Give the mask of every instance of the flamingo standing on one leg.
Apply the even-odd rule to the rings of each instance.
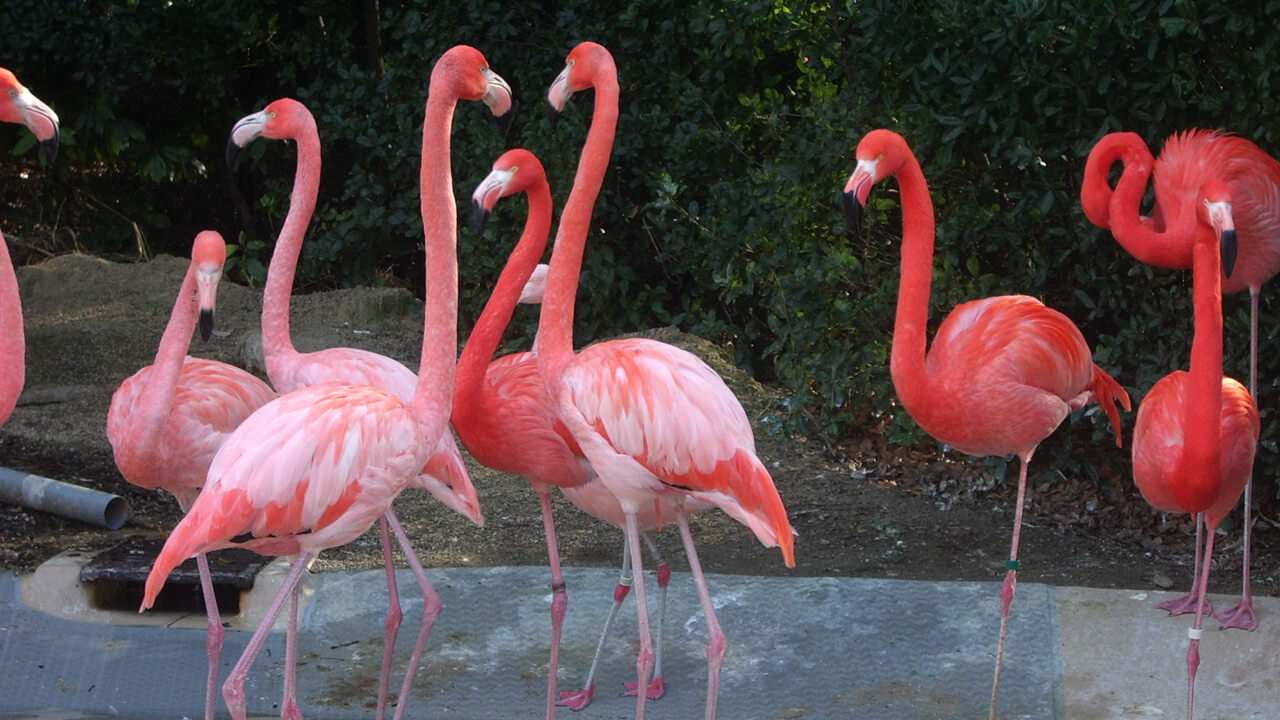
[[[294,140],[298,146],[295,176],[288,215],[282,227],[271,259],[263,298],[262,327],[264,356],[268,375],[279,392],[288,392],[317,383],[333,382],[371,385],[392,391],[405,402],[411,401],[418,378],[399,361],[372,352],[353,348],[330,348],[308,353],[297,352],[290,337],[289,312],[291,290],[304,236],[317,200],[321,163],[320,141],[314,117],[301,102],[284,97],[236,122],[228,143],[229,161],[237,150],[259,137]],[[446,432],[417,486],[432,492],[438,499],[478,524],[483,522],[476,495],[453,437]],[[389,528],[391,515],[379,521],[390,604],[384,624],[383,661],[379,681],[376,718],[384,718],[390,669],[399,625],[402,619]],[[403,546],[403,550],[425,597],[430,597],[429,586],[412,546]],[[509,91],[501,90],[490,95],[491,108],[500,115],[509,103]],[[429,628],[428,616],[437,611],[437,601],[424,602],[422,629]],[[441,122],[443,118],[428,118],[427,122]]]
[[[575,355],[572,342],[573,306],[592,209],[603,182],[614,137],[618,108],[618,86],[614,61],[606,48],[586,41],[569,52],[565,67],[548,90],[552,109],[560,112],[573,93],[593,86],[596,104],[572,190],[564,208],[550,264],[535,351],[538,368],[559,411],[559,418],[623,510],[631,562],[637,573],[643,571],[637,513],[661,498],[674,498],[676,518],[709,628],[706,718],[714,718],[722,659],[726,646],[696,553],[682,501],[687,498],[713,503],[750,528],[765,546],[780,546],[787,567],[794,567],[794,533],[770,475],[755,454],[751,426],[741,405],[719,376],[695,355],[669,345],[646,339],[615,340],[592,345]],[[635,585],[641,650],[637,662],[637,688],[647,688],[653,661],[644,585]],[[637,692],[636,718],[643,718],[647,692]]]
[[[1222,292],[1231,293],[1248,289],[1250,296],[1250,356],[1249,389],[1251,397],[1257,397],[1258,319],[1261,286],[1280,270],[1280,162],[1247,139],[1216,130],[1193,129],[1169,136],[1154,167],[1155,206],[1151,218],[1138,218],[1138,201],[1118,214],[1110,205],[1112,192],[1107,177],[1110,167],[1122,157],[1151,158],[1147,146],[1136,133],[1112,133],[1102,137],[1089,154],[1080,197],[1087,216],[1095,225],[1109,230],[1129,253],[1144,263],[1172,269],[1192,268],[1194,234],[1184,230],[1195,225],[1202,185],[1213,178],[1225,181],[1234,199],[1233,208],[1239,240],[1239,255],[1231,276],[1222,278]],[[1243,573],[1241,601],[1233,607],[1215,614],[1225,628],[1255,629],[1257,624],[1252,602],[1251,581],[1252,492],[1250,483],[1244,490],[1243,517]],[[1196,611],[1192,600],[1200,595],[1195,584],[1186,597],[1160,604],[1174,614]],[[1201,525],[1198,521],[1193,577],[1198,580]],[[1125,164],[1125,174],[1130,173],[1130,163]]]
[[[844,187],[845,207],[855,228],[873,185],[889,177],[897,177],[903,205],[903,230],[901,276],[891,354],[891,373],[898,398],[913,419],[934,438],[971,455],[1017,455],[1021,461],[1008,572],[1001,589],[1002,611],[989,716],[994,720],[1009,612],[1016,586],[1017,558],[1028,465],[1037,446],[1072,412],[1095,400],[1107,412],[1119,446],[1122,442],[1116,400],[1129,410],[1129,396],[1119,384],[1092,361],[1090,349],[1077,327],[1063,314],[1026,295],[988,297],[958,305],[941,324],[927,353],[926,341],[934,236],[933,209],[925,176],[903,137],[884,129],[871,131],[860,142],[856,152],[857,166]]]
[[[1155,384],[1142,401],[1136,418],[1132,448],[1134,479],[1146,500],[1161,511],[1198,513],[1207,529],[1203,551],[1203,572],[1196,578],[1195,621],[1189,633],[1187,719],[1193,718],[1195,676],[1199,663],[1199,645],[1215,532],[1222,519],[1231,511],[1250,480],[1260,429],[1260,419],[1252,397],[1240,383],[1223,375],[1222,324],[1222,276],[1231,277],[1236,250],[1232,195],[1226,183],[1217,179],[1206,182],[1201,192],[1194,234],[1193,264],[1194,334],[1189,371],[1173,371]],[[1149,160],[1129,158],[1125,173],[1111,201],[1112,213],[1130,211],[1140,203],[1150,165]],[[1129,167],[1138,170],[1131,177]]]
[[[200,334],[206,341],[212,328],[216,290],[226,256],[226,244],[216,231],[202,231],[194,240],[191,260],[153,363],[127,378],[114,393],[108,412],[106,429],[117,467],[128,482],[149,489],[162,488],[173,494],[184,514],[191,506],[204,483],[214,455],[232,431],[254,411],[277,396],[265,382],[238,368],[224,363],[185,356],[199,315]],[[205,720],[213,720],[215,693],[224,634],[205,553],[196,556],[208,620],[207,649],[209,662],[205,702]]]
[[[0,233],[0,426],[7,420],[17,403],[25,378],[25,344],[21,306],[16,276],[3,235]],[[56,113],[21,84],[10,70],[0,67],[0,121],[24,125],[37,137],[49,162],[57,155],[59,121]]]
[[[245,720],[244,680],[286,598],[294,598],[302,572],[319,551],[354,540],[387,511],[400,491],[421,481],[420,473],[440,448],[440,436],[447,434],[455,367],[457,291],[456,220],[448,146],[452,113],[459,99],[486,100],[494,107],[508,108],[510,98],[506,83],[491,71],[478,49],[456,45],[438,60],[432,72],[424,129],[422,182],[427,274],[423,348],[418,379],[412,402],[406,403],[390,391],[367,385],[320,384],[293,391],[260,408],[233,433],[213,460],[205,488],[159,554],[147,582],[143,608],[149,607],[171,569],[191,554],[239,544],[262,553],[295,555],[288,577],[222,690],[234,720]],[[296,604],[291,600],[286,656],[284,717],[298,718],[294,682],[297,622]],[[395,716],[402,717],[415,668],[440,602],[428,582],[425,603],[434,607],[414,649]],[[386,516],[402,546],[409,544],[395,516]],[[235,542],[243,534],[252,535],[247,541]]]
[[[624,555],[624,569],[583,690],[561,693],[557,702],[556,683],[561,632],[567,605],[567,592],[561,568],[550,497],[551,487],[560,487],[569,499],[590,514],[620,527],[625,523],[620,505],[604,486],[556,416],[556,408],[547,393],[532,352],[512,353],[490,362],[517,303],[541,303],[548,265],[536,265],[545,249],[552,216],[550,191],[541,162],[527,150],[515,149],[503,154],[473,193],[477,223],[481,225],[498,200],[524,191],[529,197],[529,210],[524,229],[458,360],[452,420],[460,438],[473,457],[486,466],[526,477],[539,495],[552,578],[552,633],[546,713],[552,719],[558,704],[577,710],[587,707],[594,694],[594,677],[604,640],[618,607],[631,588],[629,556]],[[665,499],[662,508],[644,507],[638,519],[643,531],[658,527],[663,508],[667,518],[675,517],[675,506]],[[665,691],[661,671],[661,633],[654,677],[647,690],[650,699],[660,698]],[[670,572],[650,540],[648,544],[659,559],[658,582],[663,595],[663,609]],[[687,509],[700,509],[691,501]]]

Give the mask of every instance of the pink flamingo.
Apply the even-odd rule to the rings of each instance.
[[[220,233],[206,230],[197,235],[193,244],[192,258],[159,345],[154,363],[129,376],[114,393],[107,416],[107,433],[118,469],[127,481],[148,489],[162,488],[173,494],[184,513],[190,508],[205,481],[213,457],[226,439],[251,413],[277,396],[264,381],[238,368],[224,363],[186,356],[198,314],[201,335],[206,341],[212,328],[216,291],[226,256],[226,245]],[[208,619],[207,649],[209,662],[204,717],[212,720],[220,655],[224,634],[205,553],[195,555]]]
[[[0,426],[6,421],[15,407],[25,381],[25,343],[20,299],[15,271],[2,233],[0,233],[0,367],[3,371],[0,375]],[[21,84],[10,70],[0,67],[0,121],[24,125],[37,137],[49,162],[53,161],[57,151],[59,123],[56,113]]]
[[[515,149],[503,154],[473,193],[477,222],[480,226],[500,198],[526,192],[530,207],[524,229],[458,360],[452,421],[465,447],[481,464],[527,478],[539,496],[552,575],[552,634],[546,714],[553,719],[556,704],[579,710],[590,704],[594,693],[594,678],[606,636],[621,603],[631,588],[629,555],[624,551],[624,569],[583,690],[556,694],[558,658],[567,594],[560,561],[550,497],[551,487],[560,487],[568,498],[588,513],[622,528],[625,521],[620,504],[601,482],[556,415],[556,409],[547,393],[532,352],[512,353],[490,362],[517,303],[540,303],[543,297],[548,266],[537,264],[546,246],[552,215],[550,191],[541,162],[527,150]],[[660,629],[654,678],[647,690],[650,699],[660,698],[665,691],[661,668],[662,635]],[[643,531],[658,528],[662,508],[644,507],[637,518]],[[658,580],[664,607],[670,571],[646,536],[649,547],[659,559]],[[663,499],[666,517],[675,517],[673,500]],[[628,694],[638,691],[631,685]]]
[[[1260,287],[1280,270],[1280,162],[1249,140],[1217,130],[1193,129],[1169,136],[1154,168],[1155,207],[1150,218],[1139,218],[1137,201],[1118,216],[1110,202],[1112,193],[1107,177],[1110,167],[1125,155],[1139,159],[1152,157],[1141,137],[1132,132],[1105,135],[1089,153],[1080,197],[1087,216],[1097,226],[1111,230],[1119,243],[1139,261],[1168,269],[1190,269],[1193,263],[1194,233],[1178,230],[1195,225],[1202,185],[1212,179],[1223,179],[1231,192],[1239,241],[1239,255],[1231,276],[1222,278],[1222,292],[1232,293],[1248,289],[1250,296],[1250,397],[1257,397],[1258,322]],[[1244,490],[1243,576],[1241,600],[1235,606],[1215,614],[1225,628],[1256,629],[1257,623],[1252,601],[1251,582],[1252,489],[1249,483]],[[1194,599],[1200,596],[1195,585],[1187,596],[1160,604],[1172,614],[1195,612]],[[1193,577],[1198,581],[1200,537],[1203,529],[1198,521]],[[1126,162],[1125,175],[1131,171]]]
[[[284,718],[300,718],[295,698],[296,636],[296,588],[304,570],[319,551],[349,542],[367,530],[377,518],[385,515],[403,548],[410,545],[396,518],[386,513],[401,490],[420,482],[420,473],[439,449],[441,435],[447,433],[454,378],[457,298],[456,213],[452,189],[449,148],[451,118],[458,99],[483,100],[501,114],[510,106],[509,86],[490,69],[478,49],[456,45],[438,60],[432,73],[423,134],[422,207],[426,241],[427,293],[420,370],[413,399],[407,404],[391,391],[368,385],[316,384],[291,392],[260,408],[233,433],[213,460],[205,488],[166,542],[148,577],[142,609],[150,606],[170,571],[186,556],[239,544],[261,553],[294,556],[288,577],[222,689],[234,720],[245,720],[244,680],[286,598],[290,599],[289,630],[286,641]],[[415,670],[439,607],[439,598],[427,583],[424,602],[431,607],[402,684],[395,718],[402,717]]]
[[[770,475],[755,455],[753,433],[743,408],[718,375],[695,355],[666,344],[641,338],[599,342],[574,355],[572,340],[573,306],[592,209],[603,182],[614,137],[618,108],[616,65],[606,48],[586,41],[569,52],[564,69],[549,88],[548,98],[558,113],[574,92],[594,87],[596,104],[572,190],[564,208],[550,265],[535,346],[538,368],[559,411],[559,418],[623,510],[631,562],[637,573],[642,572],[638,514],[657,500],[670,497],[709,628],[706,718],[714,718],[722,658],[726,646],[696,553],[682,501],[688,497],[716,505],[750,528],[766,547],[780,546],[787,567],[794,567],[794,533]],[[637,688],[647,688],[654,660],[644,586],[635,585],[641,649],[637,661]],[[642,719],[648,692],[637,692],[636,717]]]
[[[1222,325],[1222,278],[1232,276],[1236,250],[1232,195],[1227,183],[1215,178],[1205,183],[1200,193],[1193,243],[1194,334],[1189,371],[1173,371],[1155,384],[1142,401],[1136,418],[1132,451],[1134,479],[1147,502],[1162,511],[1197,513],[1209,530],[1205,534],[1203,572],[1196,578],[1195,621],[1189,632],[1187,718],[1192,719],[1195,677],[1199,662],[1199,646],[1214,536],[1222,519],[1231,511],[1250,480],[1260,429],[1260,418],[1250,393],[1237,381],[1223,376]],[[1126,159],[1126,171],[1111,201],[1112,216],[1135,214],[1151,168],[1149,154]],[[1205,422],[1205,418],[1218,418],[1217,422]]]
[[[1021,461],[1008,571],[1001,590],[1002,612],[989,714],[994,720],[1009,612],[1016,588],[1017,557],[1028,465],[1038,444],[1074,411],[1094,400],[1107,412],[1119,446],[1122,434],[1115,399],[1129,410],[1129,396],[1119,384],[1092,361],[1089,347],[1077,327],[1065,316],[1027,295],[988,297],[958,305],[941,324],[926,355],[926,341],[934,236],[933,208],[924,174],[903,137],[884,129],[871,131],[860,142],[856,152],[857,166],[843,189],[846,209],[855,228],[873,185],[889,177],[898,178],[903,208],[903,230],[901,276],[891,355],[891,374],[899,401],[921,428],[940,441],[971,455],[1017,455]]]
[[[290,337],[289,313],[291,289],[303,240],[317,201],[321,164],[320,142],[314,117],[303,104],[288,97],[271,102],[264,110],[241,118],[234,126],[228,144],[228,157],[258,137],[295,140],[298,147],[295,175],[289,210],[271,258],[263,297],[262,339],[268,377],[280,392],[289,392],[314,384],[331,382],[377,386],[391,391],[407,403],[412,399],[417,381],[415,374],[401,363],[386,356],[356,348],[330,348],[308,353],[297,352]],[[440,435],[438,448],[414,486],[427,490],[445,504],[480,525],[483,521],[476,494],[453,436],[447,433]],[[376,717],[384,718],[390,670],[398,630],[402,620],[389,527],[393,512],[379,521],[390,604],[384,623],[383,661],[380,675]],[[412,546],[402,547],[425,598],[429,595],[428,584]],[[433,611],[434,600],[424,604],[424,621],[419,630],[430,627],[425,618]]]

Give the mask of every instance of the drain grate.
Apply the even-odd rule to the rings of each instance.
[[[164,542],[161,538],[136,538],[98,554],[80,570],[79,580],[86,587],[91,608],[109,611],[137,611],[143,597],[146,577]],[[239,613],[241,592],[252,588],[256,574],[272,560],[247,549],[231,548],[208,553],[208,557],[215,596],[221,615],[235,615]],[[192,557],[173,570],[156,600],[153,610],[163,612],[204,614],[205,608],[196,561]]]

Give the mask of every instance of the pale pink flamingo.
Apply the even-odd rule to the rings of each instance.
[[[612,147],[618,111],[618,88],[615,63],[606,48],[586,41],[569,52],[565,67],[549,88],[548,99],[558,113],[574,92],[594,87],[595,108],[572,190],[564,207],[550,265],[534,353],[542,377],[559,410],[559,418],[623,510],[631,562],[637,574],[643,573],[638,514],[659,499],[674,499],[675,514],[709,628],[706,718],[714,717],[723,655],[726,647],[696,553],[682,501],[687,498],[716,505],[750,528],[766,547],[780,546],[787,567],[794,567],[794,533],[772,479],[755,454],[753,434],[744,410],[720,377],[698,357],[672,346],[647,339],[614,340],[593,345],[574,355],[572,334],[574,301],[593,205],[602,185]],[[637,688],[648,688],[654,658],[643,582],[635,585],[641,649],[637,661]],[[648,692],[637,692],[636,717],[642,719]]]
[[[15,271],[2,233],[0,233],[0,426],[5,423],[15,407],[25,381],[25,342],[20,299]],[[59,123],[56,113],[21,84],[10,70],[0,67],[0,121],[26,126],[40,142],[49,162],[53,161],[57,151]]]
[[[406,403],[412,399],[417,380],[413,371],[394,359],[362,349],[339,347],[304,353],[297,352],[291,338],[289,318],[291,289],[306,230],[316,205],[321,168],[321,152],[317,126],[312,114],[301,102],[285,97],[235,122],[228,144],[229,160],[239,148],[259,137],[294,140],[297,144],[296,170],[289,210],[273,251],[263,296],[262,343],[268,377],[279,392],[290,392],[310,385],[330,382],[379,386],[394,393]],[[428,490],[439,500],[480,525],[483,521],[474,489],[453,436],[447,432],[439,437],[439,446],[423,474],[413,486]],[[402,619],[389,528],[391,514],[379,521],[390,605],[384,623],[383,660],[379,682],[376,718],[384,718],[390,669],[399,627]],[[425,597],[429,587],[412,546],[402,548]],[[425,616],[433,612],[432,603],[425,603],[423,629],[428,627]]]
[[[593,696],[595,674],[605,639],[619,606],[631,587],[629,555],[624,551],[624,568],[583,690],[555,694],[561,632],[567,605],[567,594],[560,561],[550,497],[551,487],[560,487],[569,499],[589,513],[621,528],[625,520],[620,506],[598,478],[558,418],[531,352],[511,353],[490,362],[518,303],[541,303],[548,266],[537,264],[545,249],[552,219],[551,195],[541,162],[529,151],[517,148],[502,155],[472,195],[479,226],[500,198],[526,192],[529,209],[525,227],[459,358],[451,421],[468,452],[485,466],[523,476],[532,484],[539,498],[552,576],[552,633],[546,715],[554,718],[556,704],[578,710],[587,707]],[[650,699],[660,698],[664,692],[661,664],[662,637],[660,628],[654,679],[647,690]],[[658,528],[660,511],[646,505],[638,517],[642,531]],[[658,580],[665,610],[665,595],[671,572],[659,556]],[[672,500],[663,500],[667,519],[676,515]],[[656,557],[656,546],[646,538]]]
[[[127,481],[144,488],[166,490],[173,494],[184,514],[190,508],[205,481],[213,457],[226,439],[251,413],[277,396],[263,381],[239,368],[220,362],[186,356],[198,317],[201,335],[206,341],[212,328],[216,291],[226,257],[226,244],[219,233],[207,230],[198,234],[192,246],[192,257],[153,362],[126,379],[113,394],[105,427],[117,467]],[[208,620],[207,649],[209,662],[205,701],[205,718],[213,720],[220,654],[224,636],[206,555],[200,552],[196,558]]]
[[[1260,419],[1252,397],[1239,381],[1223,376],[1222,313],[1222,278],[1232,276],[1236,250],[1232,195],[1226,183],[1215,178],[1205,183],[1199,195],[1197,223],[1193,229],[1193,264],[1194,333],[1189,371],[1176,370],[1159,380],[1142,400],[1135,423],[1132,453],[1134,480],[1146,500],[1160,511],[1198,513],[1207,527],[1203,551],[1203,570],[1195,582],[1197,597],[1192,602],[1196,618],[1189,632],[1187,718],[1193,718],[1195,676],[1199,663],[1199,646],[1214,538],[1218,525],[1238,501],[1251,476],[1260,429]],[[1135,213],[1146,185],[1150,166],[1149,157],[1126,160],[1126,171],[1111,201],[1112,213]]]
[[[1079,330],[1066,316],[1025,295],[991,297],[960,304],[942,321],[926,354],[929,301],[934,238],[934,214],[926,179],[904,138],[890,130],[871,130],[860,142],[856,152],[857,166],[844,187],[845,207],[855,228],[873,185],[889,177],[897,178],[901,194],[903,227],[901,275],[891,353],[891,374],[899,401],[921,428],[938,440],[970,455],[1018,455],[1020,466],[1011,548],[1001,592],[1002,611],[989,716],[995,718],[1008,617],[1016,586],[1017,559],[1028,465],[1037,446],[1072,412],[1096,400],[1109,416],[1118,446],[1122,440],[1116,398],[1129,410],[1129,396],[1115,380],[1092,362],[1090,350]]]
[[[1223,293],[1250,291],[1250,397],[1257,397],[1258,322],[1260,287],[1280,270],[1280,162],[1249,140],[1218,130],[1192,129],[1169,136],[1154,167],[1155,205],[1150,218],[1140,218],[1138,201],[1118,215],[1109,204],[1112,192],[1107,179],[1110,167],[1126,153],[1138,159],[1152,156],[1140,136],[1130,132],[1107,134],[1090,150],[1080,196],[1087,216],[1095,225],[1110,230],[1120,244],[1139,261],[1164,268],[1187,269],[1192,268],[1194,233],[1184,231],[1195,224],[1202,185],[1212,179],[1223,179],[1232,195],[1240,252],[1231,275],[1222,279]],[[1244,488],[1243,519],[1243,575],[1241,600],[1233,607],[1215,614],[1225,628],[1256,629],[1257,623],[1252,601],[1251,583],[1252,483]],[[1160,604],[1173,614],[1195,611],[1194,599],[1200,595],[1195,585],[1187,596]],[[1193,577],[1198,580],[1200,537],[1203,523],[1198,521]]]
[[[169,572],[186,556],[238,544],[264,554],[293,555],[289,575],[222,689],[234,720],[245,720],[244,680],[286,599],[290,599],[289,630],[286,640],[284,718],[300,718],[296,702],[296,589],[303,572],[319,551],[351,541],[367,530],[378,517],[385,515],[403,548],[410,545],[396,518],[386,513],[399,492],[420,482],[422,470],[439,451],[441,435],[447,434],[455,367],[457,291],[456,218],[449,152],[451,117],[459,99],[484,100],[499,114],[510,107],[509,86],[490,69],[478,49],[456,45],[438,60],[432,72],[424,126],[421,181],[427,276],[423,348],[415,393],[408,404],[391,391],[369,385],[317,384],[290,392],[260,408],[233,433],[213,460],[205,488],[164,545],[149,575],[142,607],[149,608]],[[440,606],[438,597],[427,581],[424,601],[430,609],[401,687],[395,718],[403,716],[415,669]],[[419,582],[426,582],[418,567]]]

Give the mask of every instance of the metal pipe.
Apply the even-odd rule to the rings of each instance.
[[[123,497],[64,482],[0,467],[0,501],[32,508],[114,530],[121,528],[130,516],[130,507]]]

